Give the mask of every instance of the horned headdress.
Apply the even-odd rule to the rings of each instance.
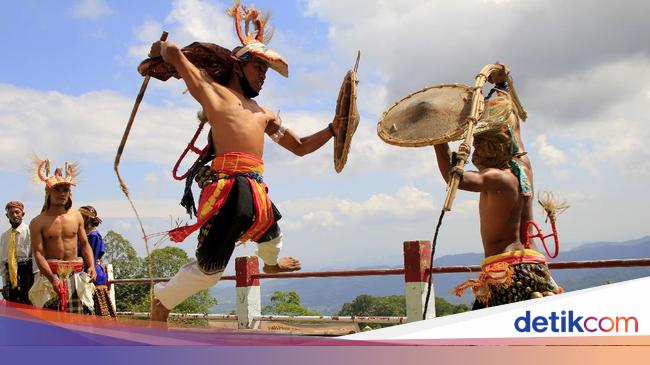
[[[273,32],[266,27],[270,16],[268,12],[262,15],[257,8],[241,5],[239,0],[235,0],[233,6],[227,10],[227,14],[233,17],[236,32],[243,46],[239,47],[234,50],[235,56],[242,59],[257,57],[263,60],[271,68],[283,76],[288,78],[288,63],[283,57],[268,47],[267,45],[271,38]],[[251,24],[252,24],[255,32],[251,31]],[[242,31],[242,22],[244,22],[244,30]]]
[[[48,190],[55,186],[61,184],[76,186],[76,180],[79,174],[78,164],[66,162],[64,166],[65,176],[61,168],[56,168],[50,177],[51,167],[51,161],[47,159],[41,159],[35,156],[34,159],[34,181],[37,182],[41,181],[45,183]]]

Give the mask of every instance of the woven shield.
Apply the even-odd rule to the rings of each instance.
[[[209,75],[217,82],[223,85],[227,82],[233,65],[237,60],[230,50],[215,44],[195,42],[181,49],[189,61],[198,68],[205,71]],[[143,76],[150,76],[162,81],[166,81],[173,76],[179,80],[180,76],[172,65],[163,61],[162,57],[144,59],[138,67],[138,72]]]
[[[334,166],[337,173],[341,172],[346,164],[351,144],[352,138],[357,128],[360,118],[357,106],[357,96],[358,82],[357,71],[359,59],[358,54],[355,68],[348,71],[344,79],[339,92],[336,108],[335,118],[346,120],[337,132],[337,136],[334,137]]]
[[[377,133],[382,140],[389,144],[405,147],[416,147],[434,145],[458,139],[467,130],[467,118],[470,114],[471,109],[472,89],[468,86],[460,84],[443,84],[429,87],[408,95],[394,104],[384,112],[377,126]]]

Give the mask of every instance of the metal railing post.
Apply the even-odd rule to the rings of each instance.
[[[412,322],[422,320],[427,293],[427,289],[430,273],[429,273],[431,250],[431,245],[429,241],[404,241],[404,264],[405,286],[405,292],[407,316],[407,322]],[[426,319],[435,318],[435,297],[432,285]]]
[[[247,256],[245,257],[237,257],[235,262],[236,280],[236,288],[237,304],[236,311],[238,318],[239,328],[252,328],[254,317],[261,315],[261,299],[260,282],[258,278],[252,278],[259,273],[259,265],[257,256]]]

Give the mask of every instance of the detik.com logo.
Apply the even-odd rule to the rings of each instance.
[[[613,317],[607,316],[601,317],[577,315],[573,310],[563,310],[558,313],[554,311],[547,316],[532,316],[530,311],[527,310],[524,315],[515,319],[514,324],[515,329],[521,333],[530,333],[532,332],[543,333],[548,331],[558,333],[589,332],[597,332],[634,333],[638,333],[639,324],[637,318],[633,316],[619,316]]]

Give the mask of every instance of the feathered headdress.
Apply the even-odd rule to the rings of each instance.
[[[265,29],[270,15],[268,12],[262,15],[256,8],[241,5],[239,0],[235,0],[233,6],[226,11],[234,20],[235,30],[243,46],[233,50],[235,56],[242,59],[257,57],[267,63],[269,67],[273,69],[283,76],[288,78],[288,63],[283,57],[271,49],[266,44],[270,41],[273,31]],[[252,22],[255,34],[249,30]],[[241,21],[245,23],[244,31],[242,32]]]
[[[52,176],[50,176],[51,166],[50,160],[45,159],[41,159],[34,155],[33,165],[34,164],[33,178],[35,182],[44,182],[49,190],[50,189],[55,186],[61,184],[76,186],[76,180],[79,174],[78,163],[73,163],[65,162],[65,176],[61,168],[56,168]]]

